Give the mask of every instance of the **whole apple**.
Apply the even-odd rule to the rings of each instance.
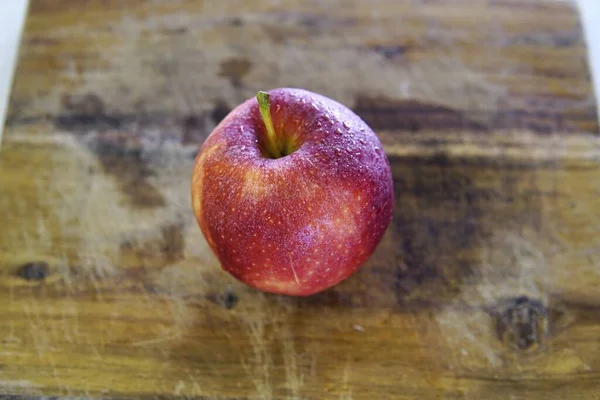
[[[390,166],[380,142],[372,130],[352,111],[332,99],[301,89],[281,88],[259,94],[235,108],[214,130],[204,142],[196,159],[191,186],[193,210],[205,238],[226,271],[252,287],[268,292],[300,296],[310,295],[334,286],[354,273],[373,253],[391,220],[393,205],[393,186]]]

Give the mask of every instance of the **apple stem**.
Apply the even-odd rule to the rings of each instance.
[[[267,133],[267,137],[266,144],[267,150],[273,157],[278,158],[282,155],[277,144],[276,134],[272,120],[270,109],[270,96],[267,92],[259,91],[257,95],[257,99],[259,104],[259,110],[266,128]]]

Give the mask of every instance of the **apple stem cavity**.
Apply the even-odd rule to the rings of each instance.
[[[266,149],[269,156],[273,158],[279,158],[283,156],[281,152],[277,143],[277,139],[271,115],[270,108],[270,96],[267,92],[259,91],[257,95],[257,99],[259,104],[259,110],[266,128],[267,136],[265,143]]]

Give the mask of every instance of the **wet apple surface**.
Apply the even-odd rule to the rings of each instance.
[[[254,97],[233,110],[214,130],[202,146],[196,160],[191,187],[193,209],[203,234],[225,270],[238,279],[260,290],[291,295],[311,295],[333,286],[352,275],[370,256],[380,241],[391,219],[393,203],[393,188],[390,167],[380,142],[374,132],[348,108],[328,98],[305,90],[282,88],[259,94],[262,104]]]

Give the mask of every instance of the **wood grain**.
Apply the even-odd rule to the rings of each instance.
[[[0,394],[16,399],[45,396],[114,398],[284,399],[599,399],[600,361],[600,175],[598,125],[578,16],[570,3],[561,1],[457,0],[346,2],[195,1],[33,0],[23,40],[0,160]],[[329,291],[304,299],[256,293],[221,271],[193,219],[188,197],[192,165],[198,146],[230,109],[261,89],[296,85],[330,96],[353,108],[377,131],[392,164],[396,197],[393,221],[376,253],[356,275]]]

